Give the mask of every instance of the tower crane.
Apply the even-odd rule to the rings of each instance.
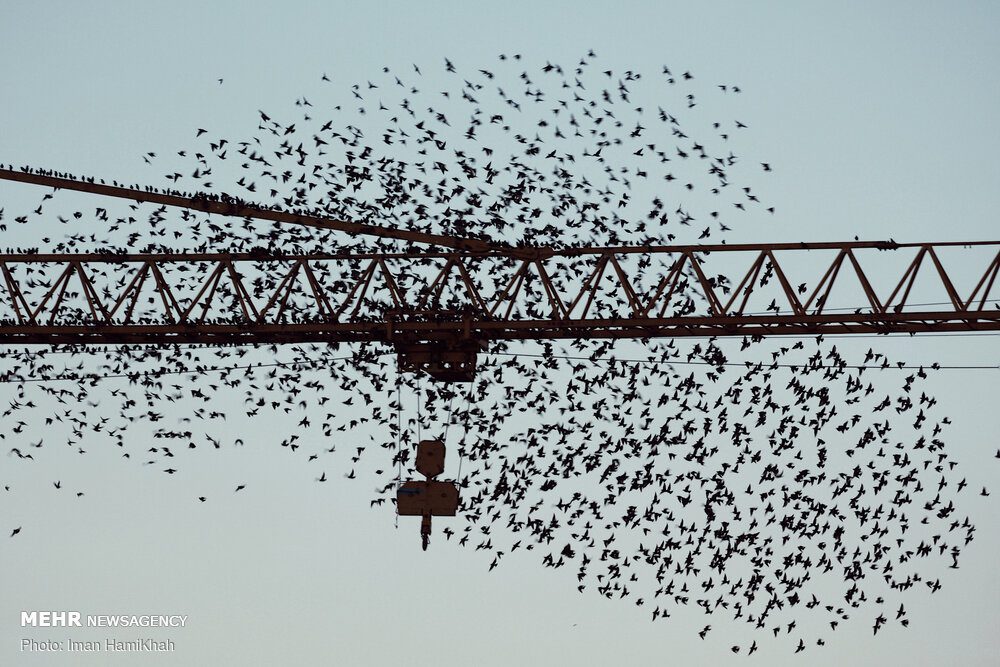
[[[472,381],[478,354],[492,341],[609,338],[643,339],[692,336],[759,336],[801,334],[871,334],[1000,330],[1000,309],[993,306],[1000,266],[1000,241],[936,242],[870,241],[595,247],[512,246],[480,238],[452,236],[352,222],[255,204],[231,197],[131,187],[30,168],[2,168],[0,179],[242,218],[330,229],[429,246],[426,250],[357,253],[343,252],[295,254],[259,249],[236,253],[78,253],[8,252],[0,255],[4,314],[0,315],[0,344],[101,344],[362,342],[392,345],[401,370],[423,372],[440,381]],[[990,254],[969,294],[960,292],[939,255],[948,247],[985,248]],[[862,266],[859,256],[911,253],[904,272],[881,286]],[[785,265],[806,253],[824,254],[829,258],[818,282],[799,284]],[[946,302],[914,303],[911,292],[923,268],[948,296]],[[829,298],[836,287],[849,282],[865,296],[864,308],[832,308]],[[57,276],[30,300],[22,277],[25,271],[45,266]],[[181,298],[175,281],[181,267],[201,266],[198,281],[189,299]],[[763,311],[747,310],[751,299],[773,278],[780,289]],[[144,285],[155,285],[157,311],[137,317]],[[271,277],[264,287],[248,287],[248,275],[261,272]],[[723,273],[712,275],[707,263],[722,255]],[[112,266],[125,273],[115,284],[103,278]],[[376,289],[387,296],[374,311],[371,306]],[[290,308],[296,289],[302,293],[300,308]],[[474,279],[474,275],[490,275],[493,285]],[[207,317],[212,308],[226,308],[219,317]]]

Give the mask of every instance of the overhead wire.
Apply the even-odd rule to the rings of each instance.
[[[911,370],[921,369],[978,370],[1000,370],[1000,364],[992,365],[943,365],[935,363],[919,365],[909,365],[896,363],[883,365],[854,365],[850,364],[836,365],[811,365],[807,363],[792,364],[786,363],[776,363],[761,361],[721,362],[685,360],[623,359],[608,357],[593,358],[584,356],[552,355],[521,353],[497,353],[488,353],[497,356],[523,357],[549,359],[556,359],[611,363],[625,363],[655,365],[695,365],[747,367],[760,366],[771,368],[814,369],[836,369]]]
[[[902,370],[930,369],[935,370],[1000,370],[1000,363],[992,365],[976,364],[940,364],[935,362],[915,365],[902,363],[880,364],[856,364],[812,365],[808,363],[779,363],[763,361],[735,361],[717,362],[701,360],[664,360],[541,354],[510,352],[486,352],[486,356],[498,356],[564,360],[597,363],[623,363],[653,365],[689,365],[741,367],[745,368],[756,366],[775,368],[809,369]],[[94,382],[111,379],[134,379],[175,375],[193,375],[240,370],[252,370],[262,368],[292,368],[344,361],[371,361],[394,352],[375,353],[370,359],[353,355],[346,356],[308,359],[286,362],[256,363],[189,369],[158,369],[133,373],[85,374],[69,374],[51,377],[16,377],[9,373],[0,377],[0,384],[11,384],[57,382],[61,381]],[[418,438],[422,437],[419,416],[422,406],[422,377],[417,386]]]
[[[62,381],[93,382],[110,379],[128,379],[148,377],[157,378],[170,375],[194,375],[237,370],[251,370],[276,367],[287,368],[293,368],[331,362],[346,361],[366,361],[366,359],[353,356],[347,356],[319,359],[307,359],[303,361],[241,364],[230,366],[188,369],[161,369],[128,373],[98,374],[72,374],[53,377],[11,377],[11,373],[0,377],[0,383],[37,383]],[[377,357],[385,356],[392,353],[387,352],[373,355]]]

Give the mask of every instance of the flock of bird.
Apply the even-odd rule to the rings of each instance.
[[[443,384],[397,372],[389,348],[350,345],[200,347],[180,345],[3,349],[8,402],[1,415],[10,463],[33,465],[62,438],[77,454],[104,442],[151,470],[181,479],[205,448],[242,447],[265,417],[286,430],[275,449],[300,458],[317,484],[340,478],[376,480],[372,505],[391,506],[399,481],[412,477],[413,446],[427,434],[444,437],[461,495],[460,517],[441,531],[445,539],[490,555],[490,570],[516,550],[534,551],[545,567],[571,570],[579,590],[644,606],[654,621],[668,620],[687,606],[709,616],[700,638],[715,638],[719,614],[788,640],[797,652],[823,642],[855,614],[869,615],[875,634],[887,623],[909,624],[903,598],[940,589],[941,568],[956,567],[976,528],[954,503],[966,486],[944,444],[947,423],[924,386],[932,368],[910,370],[872,349],[861,363],[853,362],[821,337],[788,340],[582,340],[490,344],[472,384]],[[143,154],[150,182],[170,181],[164,192],[222,198],[354,221],[491,240],[512,245],[595,246],[716,242],[738,224],[754,225],[775,212],[756,192],[772,164],[743,158],[739,147],[748,122],[705,115],[743,92],[731,83],[704,85],[691,73],[665,66],[650,74],[602,66],[593,51],[567,67],[501,54],[496,62],[465,70],[446,59],[435,73],[412,64],[354,84],[318,76],[317,88],[284,109],[259,111],[248,137],[198,127],[191,147]],[[412,251],[409,243],[264,222],[248,222],[119,202],[46,194],[33,211],[13,219],[40,232],[46,252],[224,252],[260,248],[283,253]],[[179,263],[171,279],[194,286],[205,269]],[[280,277],[263,272],[254,278],[255,297],[268,292]],[[53,276],[24,276],[33,290],[45,290]],[[497,289],[487,271],[474,276],[487,293]],[[218,491],[197,491],[191,502],[209,502]],[[320,276],[332,290],[345,274]],[[153,294],[142,318],[157,319]],[[253,493],[251,480],[225,492]],[[377,319],[381,305],[372,301],[366,315]],[[53,376],[82,378],[75,382],[44,382]],[[755,641],[732,652],[754,653]],[[125,279],[108,269],[109,285]],[[144,433],[153,446],[137,448]]]

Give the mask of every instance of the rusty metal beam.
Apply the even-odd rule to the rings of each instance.
[[[641,339],[705,336],[725,337],[792,335],[1000,331],[1000,311],[988,312],[974,319],[955,320],[954,313],[946,311],[915,316],[817,316],[755,317],[753,322],[741,317],[614,319],[563,322],[548,320],[523,320],[515,322],[393,322],[391,335],[387,336],[385,322],[332,324],[316,323],[240,325],[203,323],[198,324],[130,325],[101,326],[87,325],[68,325],[0,327],[0,344],[90,345],[95,344],[195,344],[224,345],[258,343],[300,343],[309,342],[380,343],[395,344],[400,341],[524,340],[624,338]]]
[[[104,181],[89,179],[83,180],[36,170],[16,170],[0,168],[0,179],[100,195],[108,197],[144,202],[220,215],[302,225],[357,234],[429,244],[466,251],[487,251],[504,248],[503,244],[496,244],[479,239],[448,236],[329,218],[306,213],[292,212],[260,205],[224,195],[220,196],[203,193],[192,196],[187,196],[175,191],[166,191],[150,188],[132,188],[119,185],[108,185]]]
[[[199,193],[193,196],[179,191],[136,186],[130,187],[116,183],[109,185],[102,179],[76,177],[65,173],[28,167],[15,168],[0,166],[0,179],[94,194],[127,200],[145,202],[227,216],[309,226],[342,231],[351,234],[366,235],[440,246],[463,252],[514,257],[525,259],[543,259],[551,257],[572,257],[605,253],[612,249],[616,255],[670,252],[721,252],[747,250],[862,249],[869,248],[887,250],[927,245],[922,243],[899,243],[893,240],[885,241],[817,242],[810,243],[722,244],[661,246],[653,245],[622,246],[613,248],[598,246],[560,247],[550,246],[517,247],[494,241],[393,228],[290,211],[246,201],[223,194]],[[934,242],[936,247],[990,245],[991,241]]]
[[[774,249],[771,244],[733,246],[708,252],[674,248],[648,251],[638,261],[644,272],[630,265],[617,247],[562,261],[467,253],[269,255],[265,253],[139,254],[0,254],[0,344],[200,343],[381,342],[398,346],[436,342],[579,338],[634,338],[1000,330],[1000,241],[968,244],[990,253],[974,275],[975,287],[965,297],[936,251],[944,244],[898,244],[917,251],[900,278],[873,280],[855,256],[863,250],[853,243],[823,245],[838,252],[827,267],[814,267],[819,280],[809,289],[782,264],[787,254],[806,252],[802,247]],[[914,280],[926,260],[926,280],[936,281],[949,300],[943,303],[914,303]],[[836,283],[850,280],[861,305],[837,312],[827,302]],[[774,280],[772,305],[748,313],[746,308],[767,282]],[[711,275],[705,261],[726,252],[725,274]],[[803,302],[792,285],[810,296]],[[139,301],[144,285],[150,286],[143,301]],[[975,264],[963,257],[963,269]],[[872,257],[886,257],[882,247]]]

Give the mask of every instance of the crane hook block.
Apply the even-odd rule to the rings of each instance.
[[[422,547],[426,551],[429,541],[432,516],[456,516],[459,502],[458,486],[452,481],[438,481],[433,479],[444,471],[445,445],[441,440],[423,440],[418,443],[415,464],[417,471],[426,477],[426,481],[407,481],[398,488],[396,503],[398,514],[404,516],[422,516],[421,531]]]
[[[397,492],[397,513],[402,516],[455,516],[457,513],[459,497],[457,485],[453,482],[429,481],[408,481],[401,485]]]
[[[435,477],[444,471],[444,462],[446,451],[444,443],[440,440],[425,440],[418,443],[415,464],[416,470],[430,479]]]

